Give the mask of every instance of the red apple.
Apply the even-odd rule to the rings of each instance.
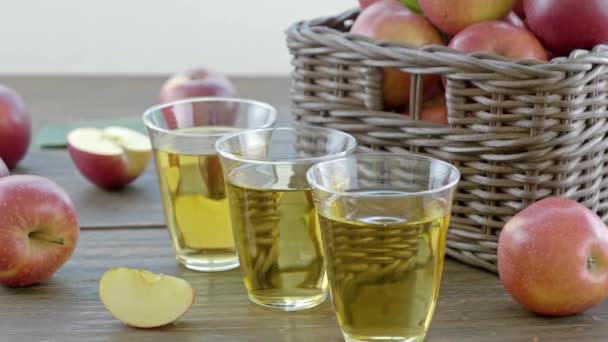
[[[454,35],[469,26],[473,24],[485,21],[503,19],[515,6],[517,0],[419,0],[419,4],[427,18],[437,27],[442,31],[450,35]]]
[[[568,1],[564,0],[524,0],[524,8],[527,22],[531,29],[545,46],[549,50],[559,55],[565,55],[576,49],[589,49],[598,44],[608,42],[608,4],[603,0]]]
[[[0,85],[0,156],[8,167],[9,169],[13,169],[17,164],[26,154],[31,140],[31,119],[24,102],[20,95],[12,89],[4,85]]]
[[[162,107],[163,115],[165,119],[165,123],[171,129],[185,129],[203,126],[235,126],[236,122],[241,105],[238,101],[233,101],[229,99],[208,99],[195,100],[191,101],[189,100],[173,102]]]
[[[442,93],[435,96],[429,100],[423,103],[421,110],[419,119],[423,121],[441,124],[448,124],[448,115],[445,97],[443,93]],[[408,112],[404,113],[409,116]]]
[[[138,132],[122,127],[109,127],[102,129],[85,127],[73,130],[68,136],[68,150],[73,161],[82,175],[90,181],[100,187],[110,189],[122,188],[137,178],[145,169],[151,156],[151,145],[148,137]]]
[[[79,224],[76,210],[68,195],[60,186],[46,178],[28,175],[13,175],[0,179],[0,285],[13,287],[29,285],[41,282],[52,276],[71,256],[79,237]]]
[[[232,97],[236,96],[236,91],[231,81],[224,75],[218,72],[212,71],[205,68],[199,67],[174,74],[164,83],[161,89],[159,97],[159,102],[164,103],[182,99],[196,97]]]
[[[487,21],[470,26],[455,36],[450,42],[449,47],[468,53],[479,52],[484,52],[493,53],[516,60],[527,59],[534,59],[544,61],[548,60],[547,52],[535,36],[526,30],[501,21]],[[447,81],[443,77],[443,83],[446,87]],[[495,38],[500,36],[500,40]]]
[[[0,160],[0,178],[3,177],[8,176],[10,173],[8,168],[5,164],[1,158]]]
[[[487,21],[470,26],[455,36],[451,41],[449,46],[454,49],[469,53],[478,52],[484,52],[493,53],[516,60],[529,59],[534,59],[543,61],[547,61],[547,55],[545,49],[535,36],[525,29],[519,28],[501,21]]]
[[[517,2],[514,8],[514,12],[521,18],[525,18],[524,3],[524,1],[522,0],[517,0]]]
[[[421,113],[421,120],[423,121],[447,125],[448,123],[448,114],[447,107],[444,102],[444,104],[438,104],[424,109]]]
[[[236,90],[233,84],[226,76],[221,73],[201,67],[197,67],[172,75],[163,85],[160,92],[159,99],[160,103],[165,103],[183,99],[199,97],[236,97]],[[179,118],[177,118],[171,107],[165,107],[162,109],[169,129],[186,128],[179,125]]]
[[[577,202],[562,198],[547,198],[531,205],[514,216],[504,227],[499,238],[497,254],[497,265],[500,278],[507,292],[519,303],[530,310],[543,315],[560,316],[581,312],[603,301],[608,294],[608,229],[601,219],[591,211]]]
[[[443,45],[442,37],[429,21],[405,7],[396,0],[380,0],[370,6],[361,13],[353,25],[351,32],[376,39],[410,44],[416,46],[421,46],[434,44]],[[393,68],[384,68],[383,73],[383,95],[385,108],[390,109],[405,105],[409,102],[411,78],[409,74]],[[424,82],[424,89],[429,89],[438,79],[434,76],[427,76]]]
[[[420,114],[420,120],[424,121],[442,124],[448,124],[448,114],[445,96],[444,94],[440,94],[431,99],[423,104],[422,110]]]

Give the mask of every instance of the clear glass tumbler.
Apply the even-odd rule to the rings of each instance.
[[[461,175],[454,166],[438,160],[415,155],[372,153],[349,156],[319,163],[308,171],[307,177],[313,193],[320,223],[331,295],[339,324],[346,341],[423,341],[432,318],[437,299],[443,266],[447,233],[454,190]]]
[[[250,300],[262,306],[285,311],[299,310],[314,307],[325,300],[327,293],[327,282],[317,216],[306,177],[307,170],[317,162],[349,154],[356,148],[356,141],[351,135],[331,129],[316,127],[291,127],[283,128],[248,130],[226,136],[218,140],[216,147],[221,157],[231,210],[233,227],[243,277]]]
[[[216,141],[225,134],[245,129],[273,126],[276,118],[276,111],[272,106],[259,102],[240,99],[207,97],[182,100],[153,107],[146,111],[143,118],[152,143],[165,217],[175,251],[177,260],[187,268],[200,271],[221,271],[239,267],[231,228],[229,208],[221,165],[215,147]]]

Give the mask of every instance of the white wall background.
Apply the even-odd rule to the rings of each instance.
[[[219,70],[231,75],[280,75],[290,72],[289,57],[285,42],[284,30],[292,23],[301,20],[336,14],[357,5],[357,0],[122,0],[2,0],[0,8],[0,74],[166,74],[196,65],[202,65]]]

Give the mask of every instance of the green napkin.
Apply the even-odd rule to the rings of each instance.
[[[64,124],[48,125],[41,128],[35,138],[34,143],[38,148],[59,148],[67,146],[67,136],[70,131],[76,128],[83,127],[94,127],[103,128],[109,126],[121,126],[133,129],[142,133],[147,134],[141,117],[121,117],[123,118],[102,119],[82,120]]]

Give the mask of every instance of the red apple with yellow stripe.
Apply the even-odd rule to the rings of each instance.
[[[518,0],[419,0],[419,4],[427,18],[437,27],[443,32],[450,35],[455,35],[467,27],[473,24],[485,21],[496,20],[500,20],[506,17],[509,12],[513,10]]]
[[[31,285],[44,281],[53,275],[71,256],[76,246],[79,236],[79,222],[76,210],[68,195],[60,186],[48,179],[42,177],[29,175],[11,175],[0,179],[0,285],[12,287]]]
[[[0,157],[9,169],[14,169],[18,163],[24,158],[29,148],[31,137],[31,117],[27,109],[23,98],[13,89],[0,84]]]
[[[531,205],[511,218],[502,230],[498,241],[497,262],[499,276],[507,292],[520,304],[532,311],[543,315],[558,316],[574,314],[590,308],[603,301],[608,294],[608,229],[602,220],[593,212],[575,201],[563,198],[547,198]]]
[[[514,60],[533,59],[542,61],[546,61],[548,57],[545,49],[539,40],[530,32],[523,28],[514,26],[503,21],[487,21],[481,23],[475,24],[468,27],[456,35],[450,42],[449,46],[457,50],[469,53],[480,52],[494,53]]]
[[[566,55],[576,49],[592,49],[595,45],[608,43],[608,3],[604,0],[586,0],[582,1],[564,0],[524,0],[523,4],[527,24],[548,50],[557,55]]]
[[[396,0],[379,0],[363,10],[352,26],[351,33],[357,34],[380,40],[409,44],[414,46],[437,45],[444,45],[441,35],[428,20],[412,11]],[[409,103],[411,80],[410,74],[393,68],[384,68],[383,73],[383,97],[385,109],[394,109],[405,105]],[[425,92],[433,88],[438,80],[437,76],[428,76],[423,78]]]

